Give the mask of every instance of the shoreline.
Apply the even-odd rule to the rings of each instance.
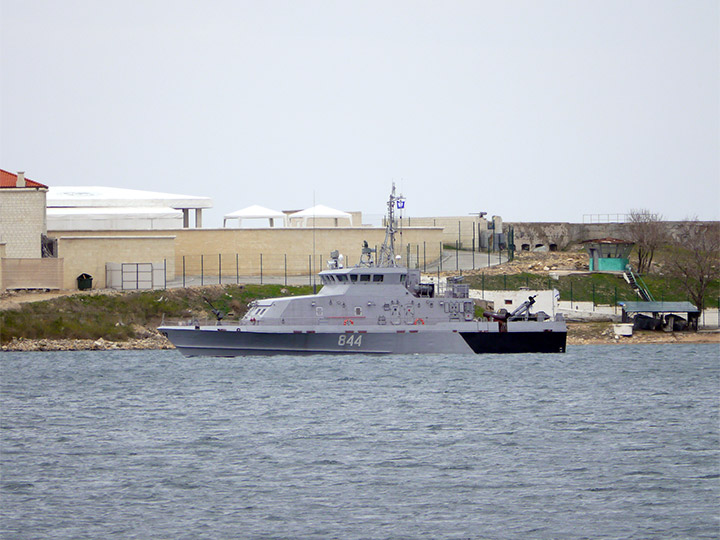
[[[567,346],[622,344],[623,345],[646,344],[665,344],[670,345],[688,343],[711,344],[720,344],[720,330],[713,329],[694,332],[677,332],[635,331],[631,337],[615,336],[610,326],[591,323],[568,323]],[[148,337],[131,339],[124,341],[109,341],[102,338],[96,339],[63,339],[59,340],[43,339],[16,339],[0,347],[2,352],[77,351],[129,350],[156,350],[175,349],[171,342],[159,333]]]

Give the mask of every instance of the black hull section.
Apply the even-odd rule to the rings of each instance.
[[[461,336],[476,354],[487,353],[565,353],[567,332],[460,332]]]

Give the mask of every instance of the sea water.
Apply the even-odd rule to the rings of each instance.
[[[565,355],[462,355],[185,358],[175,351],[141,351],[6,353],[1,354],[1,426],[0,537],[4,539],[166,538],[177,539],[410,539],[719,538],[720,486],[719,403],[720,366],[718,345],[571,346]]]

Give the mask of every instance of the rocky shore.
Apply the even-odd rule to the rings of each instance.
[[[720,344],[720,331],[678,332],[665,333],[667,332],[636,331],[631,337],[619,337],[614,334],[611,325],[603,323],[568,323],[568,346],[607,344],[665,344],[688,343],[713,343]],[[96,340],[86,339],[46,340],[15,339],[9,343],[0,347],[1,351],[17,351],[21,352],[42,351],[132,350],[148,350],[173,349],[174,347],[170,341],[159,333],[147,333],[145,337],[123,341],[109,341],[101,338]]]
[[[3,351],[18,351],[22,352],[39,351],[72,351],[105,350],[147,350],[174,349],[172,343],[163,336],[159,335],[123,341],[109,341],[102,338],[96,340],[86,339],[71,339],[55,340],[41,339],[37,340],[25,339],[15,339],[0,348]]]

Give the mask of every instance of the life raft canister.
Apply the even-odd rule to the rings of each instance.
[[[423,319],[421,318],[416,318],[413,324],[417,325],[419,324],[424,325],[425,323]]]
[[[354,321],[350,319],[345,319],[343,323],[343,325],[353,325],[354,323]]]

